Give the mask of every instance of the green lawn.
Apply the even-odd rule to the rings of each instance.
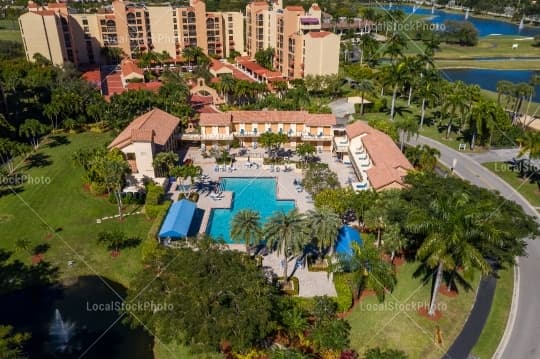
[[[519,36],[490,36],[481,38],[476,46],[472,47],[463,46],[451,44],[441,43],[440,49],[435,56],[436,60],[449,59],[460,59],[480,57],[506,57],[510,58],[519,57],[536,57],[540,56],[540,48],[532,46],[535,42],[531,39]],[[518,43],[518,49],[512,50],[512,45]]]
[[[528,200],[531,205],[535,207],[540,207],[540,202],[539,189],[538,185],[526,179],[525,180],[518,177],[518,172],[515,172],[510,169],[508,164],[501,162],[493,162],[489,163],[484,163],[483,165],[496,174],[509,184]]]
[[[397,287],[382,305],[378,302],[375,296],[368,297],[358,304],[347,318],[351,325],[351,345],[362,354],[367,348],[379,346],[384,347],[397,348],[406,352],[410,358],[440,358],[446,351],[460,332],[469,314],[475,299],[475,289],[468,292],[462,291],[455,297],[449,297],[439,294],[438,298],[439,308],[444,315],[437,321],[433,321],[421,316],[417,312],[417,307],[426,306],[429,302],[432,281],[428,279],[424,286],[419,278],[413,278],[413,274],[417,267],[418,263],[407,263],[399,268]],[[442,331],[443,343],[440,347],[434,339],[438,325]],[[479,277],[471,285],[476,289],[479,282]]]
[[[140,247],[122,250],[120,256],[112,258],[106,248],[97,245],[96,236],[99,231],[116,229],[124,231],[127,235],[145,238],[152,223],[140,215],[129,216],[122,222],[112,219],[97,225],[95,219],[116,214],[116,206],[108,202],[106,198],[93,196],[83,188],[83,170],[74,166],[70,156],[76,149],[108,143],[112,137],[107,134],[84,133],[67,136],[70,143],[54,147],[46,146],[41,152],[51,163],[42,167],[32,168],[25,172],[33,182],[25,185],[23,191],[17,194],[7,194],[0,198],[0,216],[3,220],[0,229],[0,247],[13,250],[15,241],[22,238],[29,240],[32,247],[39,244],[49,245],[50,249],[44,254],[46,260],[59,267],[61,278],[81,275],[96,274],[105,276],[126,286],[130,279],[140,266]],[[29,264],[31,255],[19,250],[16,256]],[[59,230],[53,238],[47,238],[51,233],[46,226]],[[76,261],[71,268],[66,264],[69,260]]]
[[[19,31],[17,30],[6,30],[0,29],[0,40],[7,40],[11,41],[22,42],[22,39]]]
[[[467,60],[436,60],[435,64],[438,69],[465,68],[497,69],[526,70],[537,70],[540,66],[540,60],[513,60],[489,61]]]
[[[513,286],[514,282],[513,280],[514,272],[513,267],[499,272],[500,276],[498,280],[490,313],[481,335],[472,352],[475,356],[481,359],[491,359],[501,339],[505,329],[512,301]]]

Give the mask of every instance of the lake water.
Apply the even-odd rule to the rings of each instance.
[[[76,283],[65,286],[56,286],[43,288],[30,288],[6,294],[0,297],[0,323],[12,325],[17,331],[29,332],[32,336],[25,348],[30,359],[49,359],[70,358],[101,359],[109,358],[122,359],[153,359],[153,338],[141,329],[132,329],[123,323],[114,307],[121,303],[111,288],[122,297],[125,297],[126,289],[117,283],[93,276],[79,277]],[[59,338],[70,338],[67,343]]]
[[[516,83],[523,82],[528,83],[533,73],[533,70],[505,70],[483,69],[444,69],[446,70],[441,70],[445,79],[452,81],[460,80],[468,84],[477,84],[484,89],[496,92],[497,82],[503,80],[510,81]],[[540,102],[540,85],[535,87],[535,94],[532,99],[536,102]]]
[[[479,32],[479,36],[486,36],[492,34],[510,35],[533,36],[540,34],[540,27],[525,27],[520,31],[517,24],[491,19],[478,18],[474,17],[470,14],[468,21],[472,23]],[[465,20],[465,13],[461,14],[457,13],[451,13],[436,9],[432,15],[431,9],[425,8],[417,8],[415,14],[416,15],[434,16],[430,21],[435,24],[441,24],[448,20]],[[413,11],[413,7],[404,5],[402,6],[394,5],[391,9],[401,9],[407,14],[411,14]],[[388,9],[388,5],[384,8]]]

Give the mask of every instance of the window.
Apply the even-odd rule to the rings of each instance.
[[[82,24],[84,25],[88,25],[88,20],[86,19],[82,19]]]
[[[141,13],[139,12],[137,12],[136,15],[136,17],[141,17]]]

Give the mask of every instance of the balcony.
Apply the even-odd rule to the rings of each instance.
[[[181,137],[182,140],[194,141],[209,140],[232,140],[233,138],[233,134],[195,134],[189,133],[191,134],[184,133]]]
[[[332,136],[330,135],[324,135],[321,133],[317,135],[302,133],[302,137],[301,137],[303,141],[328,141],[332,140]]]
[[[341,153],[347,153],[349,148],[349,142],[346,136],[341,136],[337,137],[335,136],[333,140],[334,144],[334,148],[336,152]]]

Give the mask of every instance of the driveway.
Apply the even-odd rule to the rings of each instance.
[[[540,241],[527,240],[527,256],[519,259],[519,295],[517,299],[514,325],[505,347],[500,357],[505,358],[536,359],[540,358],[540,287],[539,283],[540,267]],[[433,140],[420,135],[419,138],[411,140],[411,144],[425,144],[438,149],[441,153],[440,161],[450,169],[455,158],[457,160],[454,172],[459,176],[478,186],[497,191],[504,197],[517,203],[529,214],[537,217],[538,213],[529,203],[510,186],[475,160],[475,155],[468,155],[451,149]],[[513,153],[503,151],[493,154],[480,156],[479,160],[492,161],[496,154],[496,160],[511,160],[512,156],[508,158],[503,158]]]

